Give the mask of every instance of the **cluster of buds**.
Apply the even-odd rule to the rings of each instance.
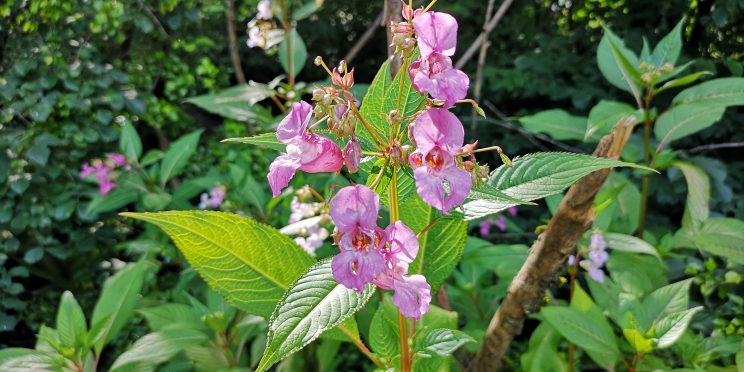
[[[671,63],[666,63],[659,67],[653,64],[648,63],[644,61],[640,63],[639,68],[642,72],[641,79],[644,83],[648,84],[652,84],[656,81],[663,75],[669,73],[673,71],[674,67]]]
[[[273,13],[270,0],[261,0],[257,5],[258,14],[247,24],[247,32],[249,37],[246,43],[248,47],[253,48],[258,47],[265,50],[270,49],[280,43],[283,39],[283,30],[277,28],[273,20]]]
[[[118,174],[117,169],[123,169],[127,171],[132,170],[124,155],[116,153],[108,153],[106,159],[95,159],[87,163],[81,164],[81,171],[79,174],[80,179],[87,179],[91,176],[94,176],[94,180],[99,184],[99,194],[104,196],[117,187],[116,179],[118,178]]]
[[[348,70],[345,62],[341,61],[338,67],[334,68],[332,72],[327,68],[321,57],[317,57],[314,64],[325,67],[331,76],[332,85],[314,89],[312,98],[316,103],[313,113],[317,119],[326,119],[329,130],[337,136],[341,138],[351,136],[354,132],[357,119],[353,112],[351,105],[356,106],[357,102],[350,90],[354,83],[354,69]]]

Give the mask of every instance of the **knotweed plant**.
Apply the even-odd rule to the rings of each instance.
[[[417,10],[403,3],[402,21],[390,24],[395,55],[403,64],[393,75],[391,60],[385,61],[364,96],[356,96],[354,69],[343,61],[329,65],[320,55],[314,64],[327,72],[330,83],[313,87],[309,100],[300,100],[300,94],[286,94],[286,113],[274,132],[229,140],[281,150],[268,167],[267,181],[274,199],[292,198],[289,224],[280,231],[242,216],[208,211],[125,214],[160,226],[175,242],[191,264],[213,288],[245,312],[269,318],[268,342],[257,370],[265,370],[320,337],[353,343],[375,366],[405,371],[448,367],[455,349],[474,339],[457,329],[456,316],[431,302],[461,258],[467,237],[467,220],[482,219],[522,204],[560,192],[582,177],[598,169],[627,165],[618,161],[564,153],[537,153],[510,160],[499,146],[478,147],[478,141],[466,145],[464,126],[452,110],[462,103],[484,114],[476,102],[467,98],[471,79],[452,65],[457,48],[458,23],[453,16],[432,9],[432,3]],[[347,180],[320,192],[299,183],[298,173],[346,174]],[[368,341],[361,338],[355,314],[369,303],[375,308]],[[496,151],[504,164],[492,172],[475,157],[485,151]],[[335,247],[334,256],[315,261],[316,250],[330,234]],[[262,1],[257,23],[270,22],[272,8]],[[331,222],[334,232],[325,231]],[[216,198],[210,194],[204,203]],[[253,33],[249,44],[256,44]]]

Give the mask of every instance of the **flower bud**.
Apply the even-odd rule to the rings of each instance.
[[[344,162],[346,166],[350,173],[355,173],[358,169],[361,159],[362,153],[362,149],[359,143],[352,138],[347,144],[343,151]]]

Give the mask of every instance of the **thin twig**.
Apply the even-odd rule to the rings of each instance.
[[[384,18],[385,14],[384,10],[379,13],[377,17],[349,51],[344,58],[344,60],[348,65],[354,59],[361,50],[374,35],[375,31],[379,29],[382,22]]]
[[[237,45],[237,37],[235,25],[235,11],[234,0],[226,0],[227,24],[227,29],[229,40],[229,50],[234,71],[238,83],[243,84],[247,82],[244,74],[242,70],[239,52]]]
[[[476,72],[476,77],[474,87],[474,99],[476,102],[480,100],[482,91],[483,73],[487,54],[487,50],[490,45],[489,40],[481,44]],[[486,16],[484,22],[483,31],[485,31],[485,27],[491,20],[495,0],[489,0],[486,12]],[[471,115],[471,131],[475,131],[476,119],[478,115],[475,109],[474,109]]]
[[[733,142],[729,143],[724,143],[704,145],[698,146],[684,151],[691,154],[701,152],[706,152],[719,149],[744,147],[744,142]]]
[[[491,19],[479,36],[474,41],[456,63],[456,68],[461,69],[470,59],[483,42],[487,40],[488,36],[497,25],[513,2],[513,0],[504,0],[498,9],[496,13]]]

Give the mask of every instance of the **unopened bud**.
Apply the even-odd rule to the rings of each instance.
[[[643,71],[646,71],[649,67],[648,63],[644,61],[645,62],[641,62],[639,66],[639,69]]]
[[[323,89],[319,88],[315,88],[312,93],[313,97],[311,98],[316,101],[321,101],[325,92]]]
[[[330,94],[325,94],[322,99],[322,103],[325,105],[329,105],[333,103],[333,99],[334,97]]]
[[[314,64],[317,66],[321,66],[323,64],[323,60],[321,56],[316,56],[314,60]]]
[[[474,169],[474,163],[471,161],[464,161],[462,164],[462,168],[467,171],[471,173]]]
[[[661,68],[662,71],[667,73],[672,71],[674,68],[674,66],[670,63],[665,63]]]
[[[652,80],[652,76],[650,73],[646,72],[647,73],[642,74],[641,79],[643,81],[646,83],[650,83]]]

